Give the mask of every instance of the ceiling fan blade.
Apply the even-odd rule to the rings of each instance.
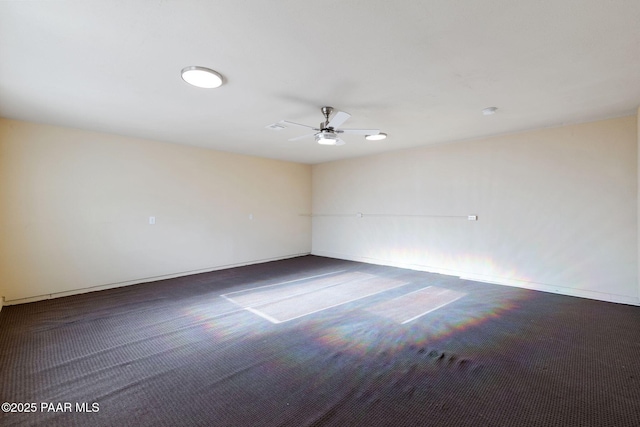
[[[377,129],[336,129],[335,132],[340,133],[348,134],[365,135],[372,135],[379,134],[381,130]]]
[[[351,117],[351,115],[345,112],[339,111],[330,119],[330,120],[328,124],[327,123],[327,127],[337,128],[338,127]]]
[[[340,146],[345,144],[345,141],[341,139],[337,139],[335,144],[336,146]]]
[[[279,122],[283,124],[295,126],[302,127],[318,131],[321,129],[312,126],[306,125],[288,121],[287,120],[283,120]]]
[[[304,139],[309,138],[315,136],[315,133],[311,133],[313,134],[308,134],[292,138],[287,141],[295,141]]]

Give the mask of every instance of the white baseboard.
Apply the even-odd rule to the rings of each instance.
[[[372,264],[389,266],[427,272],[459,277],[464,280],[469,280],[486,283],[523,288],[545,292],[609,302],[640,306],[640,298],[630,296],[572,288],[568,287],[552,285],[528,281],[464,272],[432,266],[404,263],[387,260],[336,253],[324,251],[311,251],[312,255],[348,260]]]
[[[269,262],[309,255],[310,252],[293,254],[265,259],[254,260],[238,263],[210,267],[194,270],[175,273],[157,276],[141,278],[121,282],[104,284],[41,295],[10,300],[6,300],[2,296],[2,303],[0,306],[0,311],[3,305],[14,305],[74,295],[103,290],[127,286],[154,281],[162,280],[221,270],[226,269]]]

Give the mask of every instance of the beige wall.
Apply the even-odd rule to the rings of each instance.
[[[295,164],[150,141],[0,119],[0,295],[11,303],[24,298],[57,296],[93,287],[107,287],[309,253],[312,235],[314,254],[441,272],[493,282],[620,302],[638,303],[640,261],[637,231],[640,224],[638,158],[640,108],[637,116],[404,151],[313,166]],[[308,216],[313,195],[313,231]],[[156,216],[157,225],[148,225],[148,216]],[[466,215],[479,215],[479,221],[467,221]]]
[[[243,156],[190,147],[8,120],[0,120],[0,295],[7,301],[67,292],[94,286],[111,286],[143,281],[149,278],[183,274],[310,253],[311,242],[310,206],[311,166]],[[149,216],[156,216],[156,225],[149,225]]]
[[[504,284],[618,302],[639,304],[638,267],[638,153],[637,116],[396,152],[369,157],[322,164],[313,166],[313,254],[427,270]],[[478,221],[467,221],[467,215],[478,215]]]

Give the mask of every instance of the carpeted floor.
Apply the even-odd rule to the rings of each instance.
[[[0,425],[93,426],[360,426],[640,426],[640,307],[595,301],[469,281],[434,274],[311,256],[297,258],[3,308],[0,314],[0,400],[10,403],[0,415]]]

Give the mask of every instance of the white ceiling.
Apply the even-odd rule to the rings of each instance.
[[[640,0],[398,0],[350,0],[334,1],[268,0],[164,1],[160,0],[84,1],[0,1],[0,117],[73,127],[312,164],[415,146],[446,142],[633,114],[640,103]],[[371,142],[358,135],[343,136],[348,144],[336,147],[316,145],[313,139],[291,142],[287,139],[306,133],[304,129],[267,130],[265,126],[284,119],[316,126],[322,121],[320,106],[329,105],[353,115],[344,128],[379,128],[390,135],[386,141]],[[226,83],[218,90],[195,89],[181,80],[179,71],[190,64],[210,67],[225,75]],[[496,115],[483,117],[481,109],[491,106],[500,107]]]

